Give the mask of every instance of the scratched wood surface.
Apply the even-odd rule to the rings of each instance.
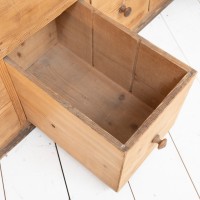
[[[94,199],[100,197],[103,199],[133,199],[138,200],[155,199],[159,200],[172,199],[191,199],[198,200],[200,191],[199,173],[200,159],[198,159],[199,149],[200,144],[199,137],[199,116],[200,86],[198,78],[194,84],[185,103],[182,111],[175,126],[170,130],[172,136],[168,137],[169,145],[164,151],[160,153],[155,150],[152,154],[138,171],[132,178],[127,186],[123,189],[123,193],[117,194],[109,192],[109,188],[96,179],[93,175],[62,150],[58,147],[59,157],[61,160],[60,164],[65,170],[64,175],[66,183],[54,184],[54,190],[58,190],[58,187],[65,187],[65,190],[71,198],[79,200],[81,197],[77,194],[80,190],[82,195],[88,199]],[[198,52],[200,51],[199,42],[199,36],[198,31],[200,31],[196,25],[200,19],[199,14],[200,4],[198,0],[175,0],[166,10],[140,33],[144,37],[185,62],[191,63],[198,70],[199,63]],[[4,183],[5,190],[7,195],[7,200],[14,200],[19,199],[26,193],[28,199],[32,200],[32,191],[29,190],[29,195],[24,191],[10,195],[13,191],[14,187],[17,192],[17,187],[26,188],[27,183],[19,180],[13,182],[13,187],[9,187]],[[52,187],[44,181],[49,178],[44,177],[38,182],[34,182],[31,178],[30,181],[34,188],[43,187],[46,183],[46,189],[40,190],[36,190],[36,194],[38,200],[46,198],[54,200],[56,196],[50,196]],[[32,145],[35,138],[30,137],[26,140],[27,145],[23,144],[19,149],[24,148],[27,156],[31,155],[30,150],[30,143],[34,149],[49,149],[48,145],[39,146]],[[51,168],[51,174],[56,174],[55,178],[56,182],[58,177],[57,172],[61,170],[50,165],[44,167],[38,154],[35,158],[39,157],[35,162],[40,164],[38,169],[44,173]],[[2,169],[3,178],[4,182],[11,184],[18,174],[18,169],[11,177],[10,173],[4,173]],[[20,157],[19,150],[14,149],[7,158],[14,160],[12,154],[16,157]],[[4,165],[8,162],[8,166],[13,170],[17,165],[18,161],[14,161],[13,165],[4,159]],[[86,183],[88,179],[93,180],[92,184],[87,187]],[[0,194],[3,200],[3,189],[0,182]],[[37,128],[32,134],[34,135],[40,133],[43,135]],[[67,199],[66,194],[59,191],[64,198],[63,199]],[[27,175],[22,171],[19,176],[24,177]],[[187,45],[193,45],[189,52]],[[52,154],[49,154],[48,158],[52,159]],[[31,176],[32,169],[28,174],[30,178]],[[50,141],[46,137],[44,141]],[[197,23],[190,23],[195,20]],[[189,25],[190,29],[185,30]],[[184,35],[180,38],[180,33]],[[186,43],[189,39],[190,44]],[[61,200],[63,198],[58,194]],[[180,8],[180,12],[177,12]],[[188,123],[188,119],[191,119]]]

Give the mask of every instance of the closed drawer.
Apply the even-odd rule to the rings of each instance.
[[[1,146],[0,152],[4,147],[4,146],[8,144],[9,141],[16,137],[20,128],[20,124],[17,115],[11,102],[1,108],[0,113],[0,139],[1,137],[0,144],[0,148]]]
[[[117,191],[121,188],[149,154],[157,145],[153,141],[158,134],[162,139],[173,124],[182,104],[195,76],[194,70],[173,58],[138,36],[118,25],[98,11],[93,12],[92,8],[87,4],[78,2],[48,25],[26,41],[8,56],[5,61],[29,121],[41,129],[61,146],[112,188]]]
[[[0,111],[4,105],[5,106],[8,102],[10,102],[10,99],[6,89],[0,77]]]
[[[92,6],[99,10],[114,20],[127,27],[128,28],[132,29],[138,26],[141,21],[148,13],[149,4],[149,0],[126,0],[126,7],[130,7],[132,10],[130,14],[131,15],[125,16],[123,12],[121,13],[120,14],[119,10],[122,5],[123,0],[113,0],[109,1],[93,0],[92,2]]]

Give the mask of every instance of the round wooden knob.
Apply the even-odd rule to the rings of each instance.
[[[122,4],[122,5],[119,9],[120,14],[121,13],[125,12],[126,8],[126,5]]]
[[[156,135],[152,142],[155,143],[159,144],[158,145],[158,149],[162,149],[162,148],[166,147],[167,143],[167,139],[165,139],[161,140],[159,135]]]
[[[119,13],[124,13],[124,16],[127,17],[131,14],[132,10],[132,8],[130,7],[126,7],[125,3],[124,5],[123,3],[119,9]]]
[[[132,8],[131,7],[127,7],[124,12],[124,16],[127,17],[131,14],[132,10]]]

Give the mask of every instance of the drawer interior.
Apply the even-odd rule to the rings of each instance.
[[[178,66],[174,61],[167,58],[155,48],[142,39],[136,36],[127,30],[115,24],[97,11],[93,11],[92,8],[81,3],[77,3],[60,16],[15,49],[7,58],[11,63],[30,77],[43,85],[47,92],[54,93],[54,97],[68,109],[79,117],[80,115],[85,117],[80,118],[86,122],[90,120],[99,126],[122,143],[126,143],[153,111],[187,73],[187,70]]]

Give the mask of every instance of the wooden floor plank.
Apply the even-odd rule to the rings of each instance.
[[[200,82],[196,81],[192,88],[177,121],[177,122],[171,131],[174,141],[187,168],[190,175],[200,196],[200,177],[199,173],[200,165],[200,156],[190,156],[193,155],[197,155],[200,150],[199,118],[200,108]],[[184,1],[176,0],[162,13],[163,18],[166,24],[174,38],[176,42],[181,49],[187,60],[187,62],[199,72],[200,72],[200,61],[199,57],[200,47],[200,26],[198,26],[200,19],[200,6],[199,1],[195,0],[188,0]],[[182,11],[177,13],[177,8]],[[200,80],[199,73],[198,75],[198,80]]]
[[[167,136],[168,144],[166,148],[159,151],[156,148],[151,155],[147,158],[143,164],[133,176],[130,180],[131,186],[136,199],[137,200],[142,200],[151,199],[158,200],[181,199],[188,199],[197,200],[199,199],[192,185],[183,165],[169,136]]]
[[[2,174],[1,171],[1,166],[0,168],[0,200],[6,200],[4,194],[3,180]]]
[[[172,55],[183,62],[187,63],[187,60],[183,53],[171,34],[168,28],[164,22],[161,15],[158,15],[155,19],[142,30],[139,34],[143,37],[151,42],[163,50]]]
[[[176,0],[166,9],[162,12],[162,15],[169,29],[172,33],[178,44],[180,46],[190,65],[199,71],[200,69],[200,61],[199,57],[200,47],[200,28],[199,24],[200,18],[200,5],[198,1],[196,0]]]
[[[128,184],[125,185],[119,193],[116,193],[97,178],[90,172],[78,162],[67,153],[65,151],[58,147],[58,149],[65,175],[67,184],[69,191],[71,199],[76,200],[86,199],[89,200],[121,200],[134,200],[134,198],[131,192],[131,190]]]
[[[200,85],[199,83],[196,79],[191,89],[182,110],[181,111],[175,124],[171,130],[170,131],[172,135],[173,139],[184,162],[190,175],[199,194],[200,194],[200,159],[199,155],[200,149],[200,128],[199,124],[200,120]]]
[[[29,200],[45,200],[43,199],[53,200],[57,199],[62,200],[67,200],[68,196],[57,155],[54,143],[43,134],[39,129],[35,129],[20,143],[4,157],[1,161],[2,170],[3,176],[6,195],[6,200],[22,200],[20,199]]]

